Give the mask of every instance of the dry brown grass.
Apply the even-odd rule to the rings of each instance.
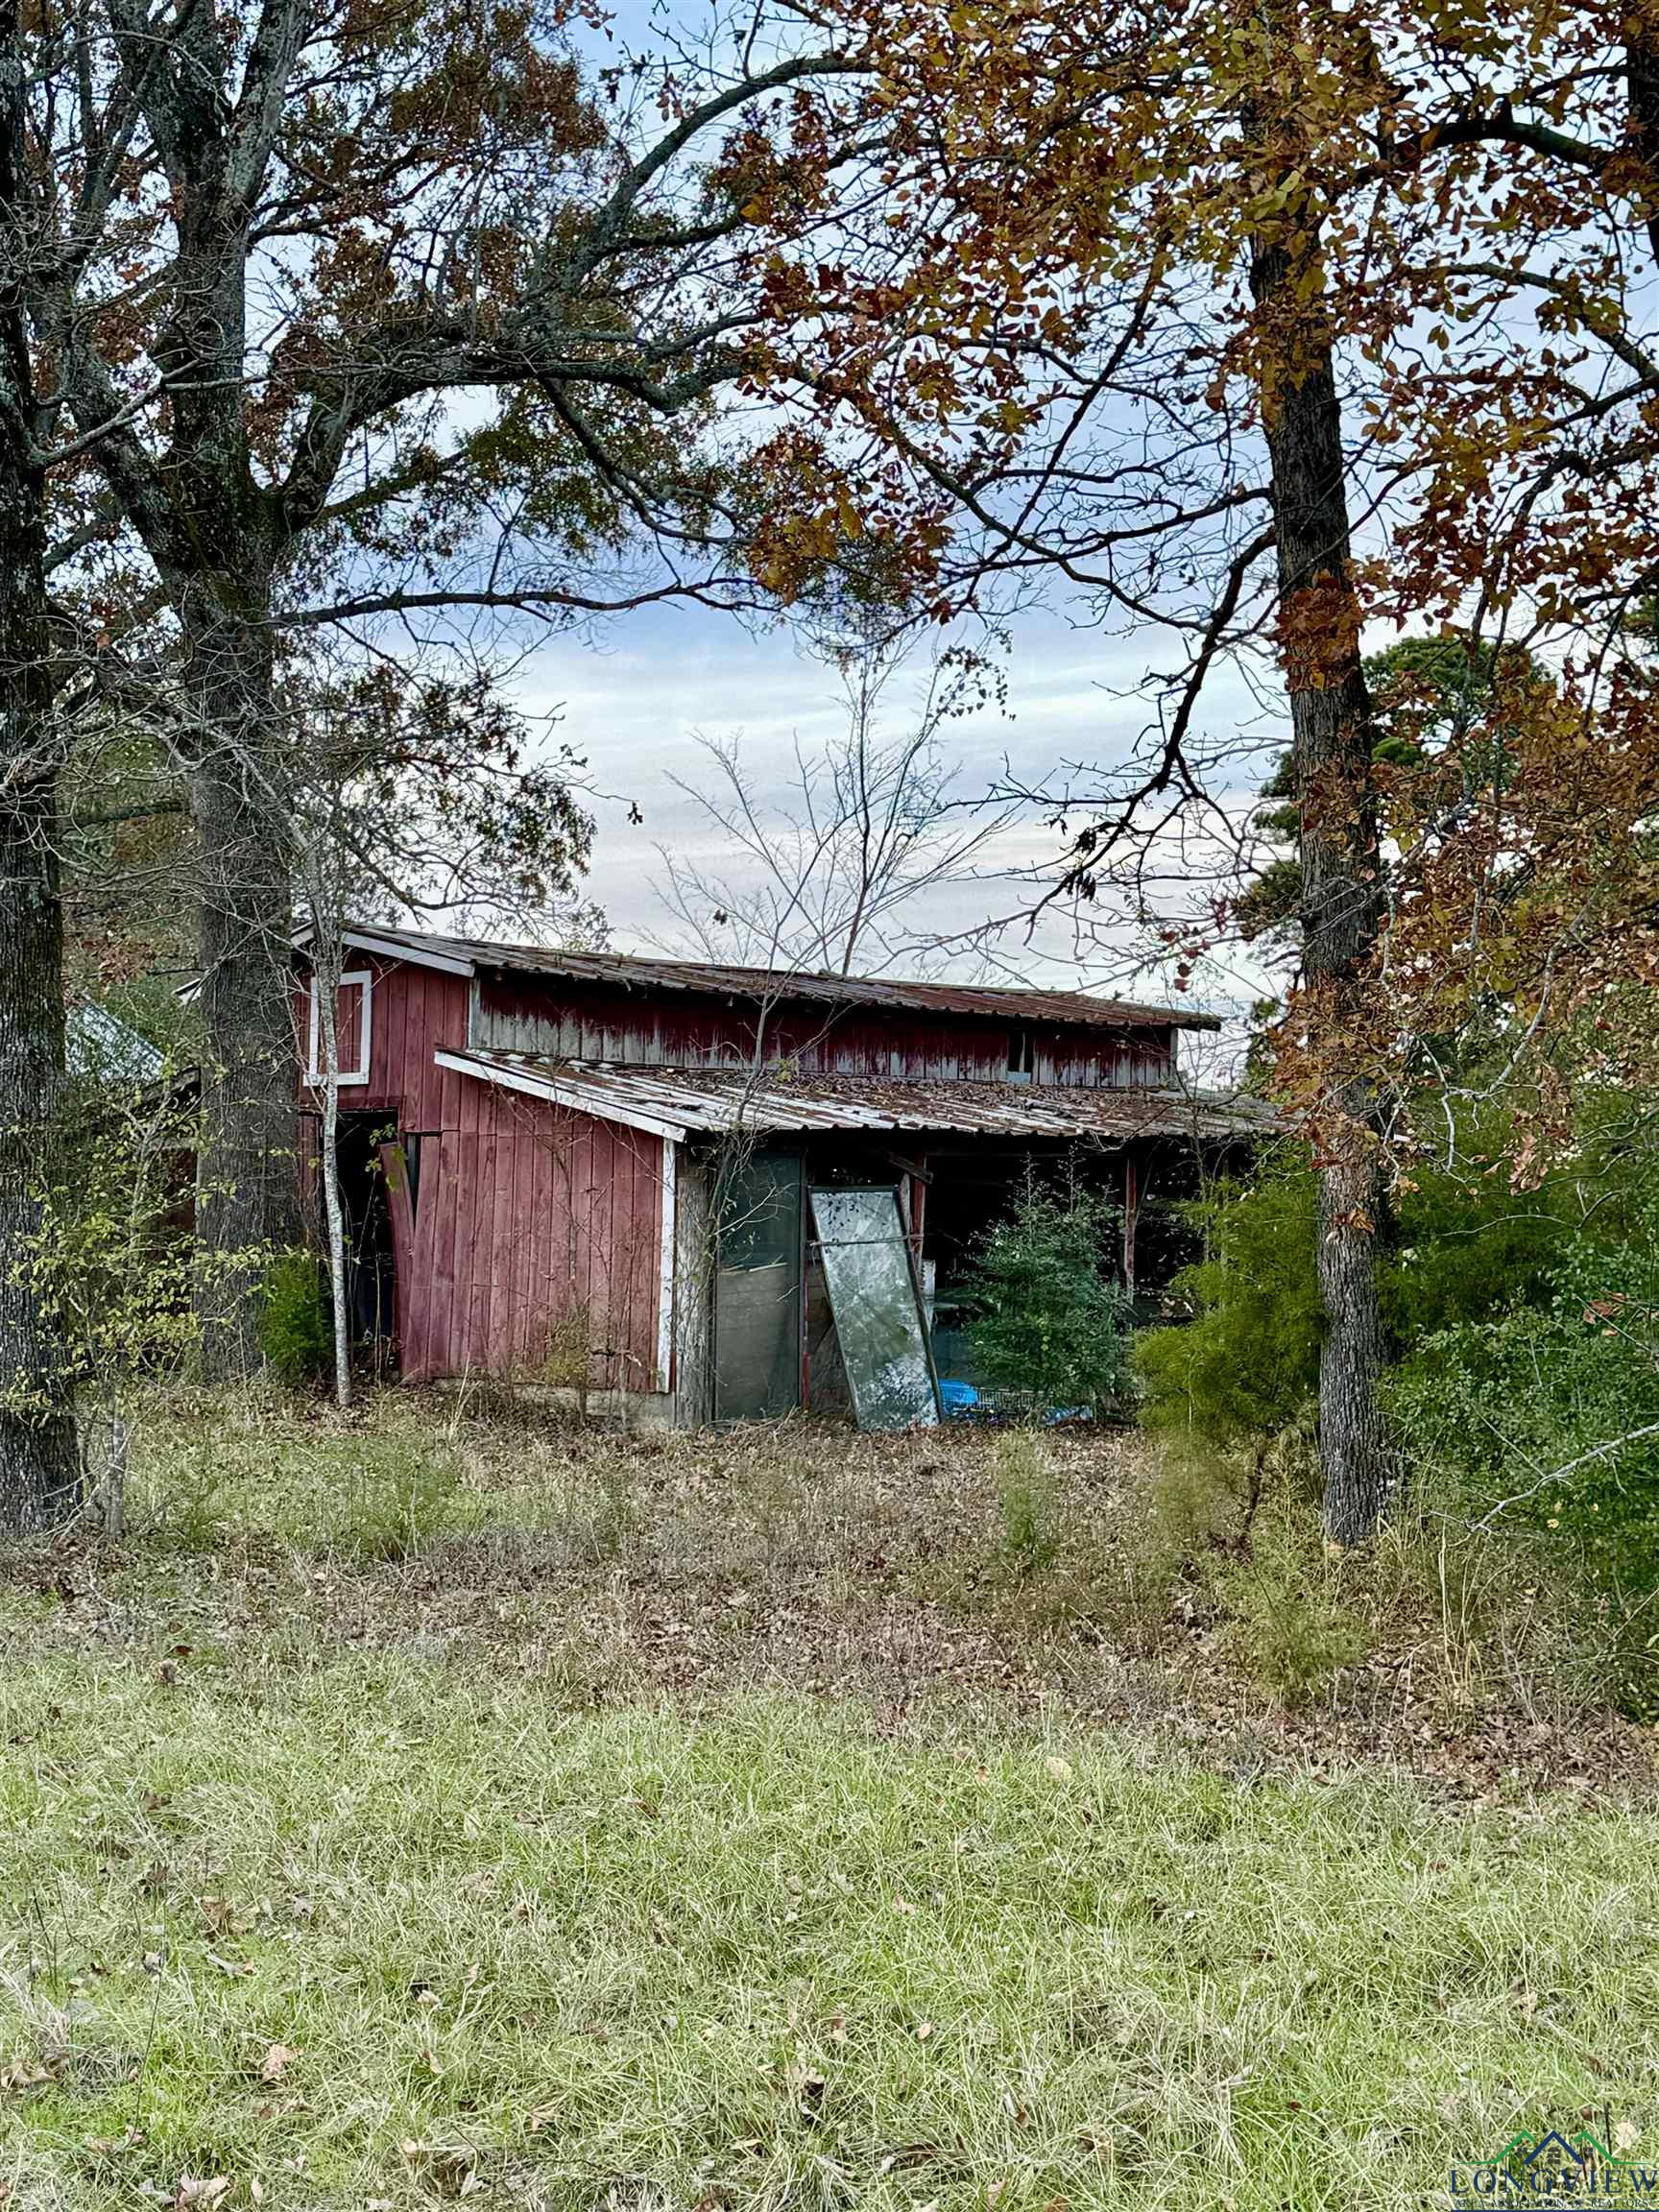
[[[346,1420],[325,1409],[174,1402],[139,1430],[130,1540],[119,1550],[78,1534],[23,1560],[11,1605],[34,1603],[34,1636],[147,1652],[164,1670],[176,1646],[257,1668],[321,1665],[343,1647],[397,1647],[456,1667],[549,1684],[573,1707],[613,1706],[660,1696],[701,1703],[774,1690],[861,1700],[893,1727],[947,1703],[998,1719],[1041,1715],[1132,1726],[1238,1768],[1385,1761],[1479,1792],[1576,1779],[1647,1786],[1651,1738],[1597,1711],[1529,1613],[1488,1587],[1474,1609],[1421,1543],[1399,1538],[1334,1572],[1320,1563],[1314,1518],[1290,1506],[1258,1517],[1246,1544],[1133,1433],[1076,1430],[1027,1437],[959,1430],[887,1439],[801,1420],[713,1434],[617,1433],[524,1403],[394,1392]]]

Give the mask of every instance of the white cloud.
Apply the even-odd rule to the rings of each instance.
[[[698,733],[739,733],[753,770],[788,783],[797,740],[809,751],[837,735],[845,720],[833,675],[801,650],[785,628],[755,635],[733,619],[689,608],[648,611],[618,622],[599,645],[552,641],[522,662],[516,688],[532,712],[559,711],[558,734],[588,760],[598,828],[589,890],[606,911],[619,950],[661,949],[673,926],[656,888],[661,845],[709,868],[728,868],[732,860],[699,809],[671,783],[675,775],[698,780]],[[990,788],[1007,764],[1017,779],[1037,786],[1070,760],[1121,765],[1146,721],[1140,657],[1119,641],[1042,613],[1021,619],[1008,661],[1006,712],[992,708],[949,729],[945,746],[961,763],[964,795]],[[1144,993],[1168,981],[1136,969],[1148,940],[1130,917],[1102,905],[1078,921],[1068,908],[1054,908],[1031,935],[1018,926],[1004,933],[1001,952],[1010,974],[1057,987],[1103,988],[1116,979]],[[1035,906],[1041,887],[1020,877],[1057,865],[1064,841],[1035,811],[998,840],[991,860],[998,878],[936,892],[916,903],[915,927],[953,935],[995,915],[1017,915]],[[1168,869],[1190,898],[1216,869],[1215,847],[1169,854]],[[1214,977],[1210,1001],[1242,1003],[1262,989],[1259,976]],[[1244,718],[1252,709],[1241,685],[1234,697],[1218,690],[1214,707]]]

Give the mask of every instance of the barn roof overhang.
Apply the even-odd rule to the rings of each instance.
[[[1208,1144],[1270,1136],[1279,1124],[1268,1103],[1241,1094],[1148,1088],[1091,1088],[841,1075],[792,1075],[786,1068],[721,1070],[637,1068],[503,1051],[438,1049],[436,1063],[460,1074],[676,1142],[746,1130],[760,1134],[871,1134],[902,1132],[1016,1140],[1037,1138],[1119,1142],[1142,1137],[1180,1137]]]

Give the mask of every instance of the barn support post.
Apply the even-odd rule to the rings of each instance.
[[[1142,1169],[1137,1149],[1131,1145],[1125,1147],[1123,1159],[1124,1192],[1122,1221],[1122,1258],[1124,1284],[1129,1295],[1133,1297],[1136,1286],[1136,1239],[1141,1192]]]

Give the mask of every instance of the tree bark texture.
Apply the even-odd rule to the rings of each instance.
[[[222,27],[210,10],[186,11],[158,59],[151,35],[124,27],[115,43],[167,167],[180,245],[171,287],[151,352],[172,386],[170,446],[155,463],[118,444],[100,444],[99,459],[149,547],[178,616],[192,733],[191,786],[198,843],[199,944],[204,1024],[203,1139],[199,1164],[197,1307],[205,1378],[233,1382],[258,1367],[261,1279],[270,1251],[300,1241],[297,1077],[292,1002],[292,875],[271,612],[282,535],[276,499],[251,468],[247,329],[251,212],[270,129],[234,109],[227,94]],[[297,36],[298,11],[272,14],[282,37]]]
[[[23,146],[23,53],[15,5],[0,8],[0,1530],[46,1526],[72,1511],[78,1493],[78,1460],[66,1345],[34,1264],[43,1225],[37,1188],[60,1099],[64,1071],[61,917],[56,847],[57,778],[43,538],[44,481],[32,460],[33,391],[17,264],[25,233],[19,187]]]
[[[1310,1017],[1326,1039],[1359,1030],[1367,961],[1378,941],[1382,914],[1379,831],[1371,787],[1372,712],[1361,662],[1358,609],[1350,575],[1351,542],[1333,341],[1317,298],[1298,297],[1299,257],[1285,243],[1261,241],[1251,256],[1262,402],[1276,520],[1280,646],[1287,688],[1300,828],[1304,986]],[[1317,1265],[1325,1325],[1320,1370],[1319,1431],[1326,1531],[1333,1542],[1351,1545],[1373,1533],[1393,1487],[1394,1462],[1376,1390],[1386,1358],[1376,1280],[1376,1242],[1384,1201],[1381,1164],[1368,1133],[1375,1104],[1365,1082],[1328,1077],[1329,1125],[1320,1132]]]
[[[1646,167],[1645,227],[1652,254],[1659,262],[1659,0],[1631,0],[1624,26],[1627,106],[1631,147]]]
[[[259,1366],[259,1286],[269,1253],[299,1242],[297,1058],[292,992],[291,859],[287,830],[261,765],[276,721],[269,634],[240,612],[193,596],[186,613],[187,664],[197,752],[191,791],[198,835],[199,939],[204,1044],[202,1142],[198,1179],[198,1305],[204,1371],[209,1380],[233,1382]]]

